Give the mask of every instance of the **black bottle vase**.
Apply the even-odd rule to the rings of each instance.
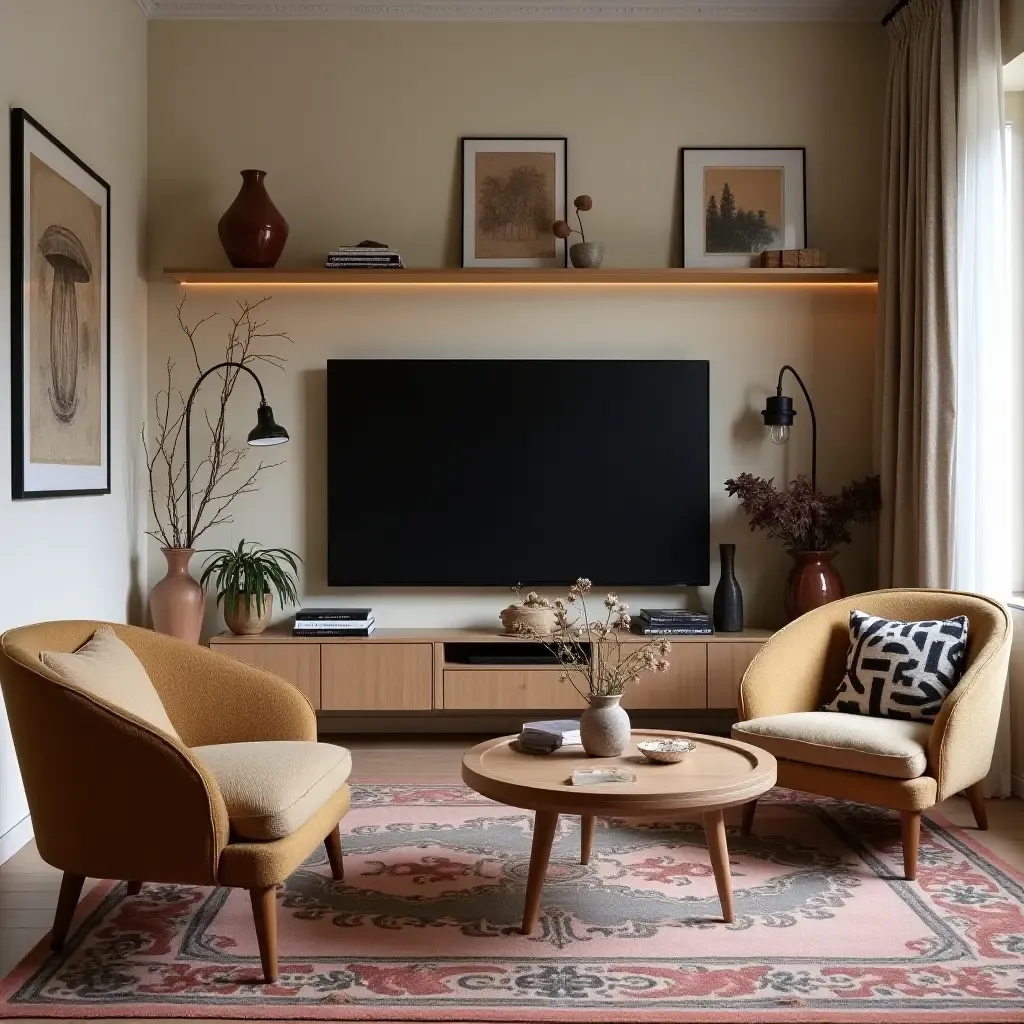
[[[743,600],[742,593],[735,574],[735,544],[723,544],[720,547],[721,574],[719,583],[716,589],[713,602],[713,620],[716,631],[723,632],[739,632],[743,630]]]

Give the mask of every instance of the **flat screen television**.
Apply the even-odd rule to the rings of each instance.
[[[709,368],[706,360],[403,360],[352,359],[327,362],[328,584],[334,586],[465,586],[565,584],[583,575],[604,586],[706,585],[709,581]]]

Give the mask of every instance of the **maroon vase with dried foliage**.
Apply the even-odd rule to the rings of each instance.
[[[739,498],[742,509],[749,518],[751,530],[764,530],[768,536],[782,540],[795,562],[787,581],[785,601],[787,617],[792,619],[844,595],[842,580],[831,563],[838,546],[850,541],[850,525],[872,521],[881,506],[880,477],[874,476],[851,482],[837,495],[826,494],[812,487],[808,478],[801,474],[780,491],[772,480],[744,473],[724,484],[728,494]]]

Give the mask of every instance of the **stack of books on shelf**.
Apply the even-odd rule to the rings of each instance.
[[[307,608],[296,613],[293,629],[293,636],[333,637],[345,636],[368,637],[374,630],[374,619],[369,608]]]
[[[581,744],[580,724],[578,720],[556,720],[525,723],[522,727],[518,740],[519,749],[526,753],[537,754],[549,754],[564,746]]]
[[[325,268],[342,270],[347,269],[404,269],[404,264],[400,253],[385,244],[367,240],[355,245],[343,245],[328,254],[325,261]]]
[[[683,609],[641,609],[639,615],[632,620],[631,631],[640,635],[709,635],[715,632],[709,616],[703,612],[696,612]]]

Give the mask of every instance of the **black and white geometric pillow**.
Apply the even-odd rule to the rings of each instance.
[[[959,682],[963,672],[968,626],[967,617],[915,622],[894,621],[854,610],[850,615],[851,645],[842,684],[826,710],[879,717],[923,721],[933,721],[943,702]]]

